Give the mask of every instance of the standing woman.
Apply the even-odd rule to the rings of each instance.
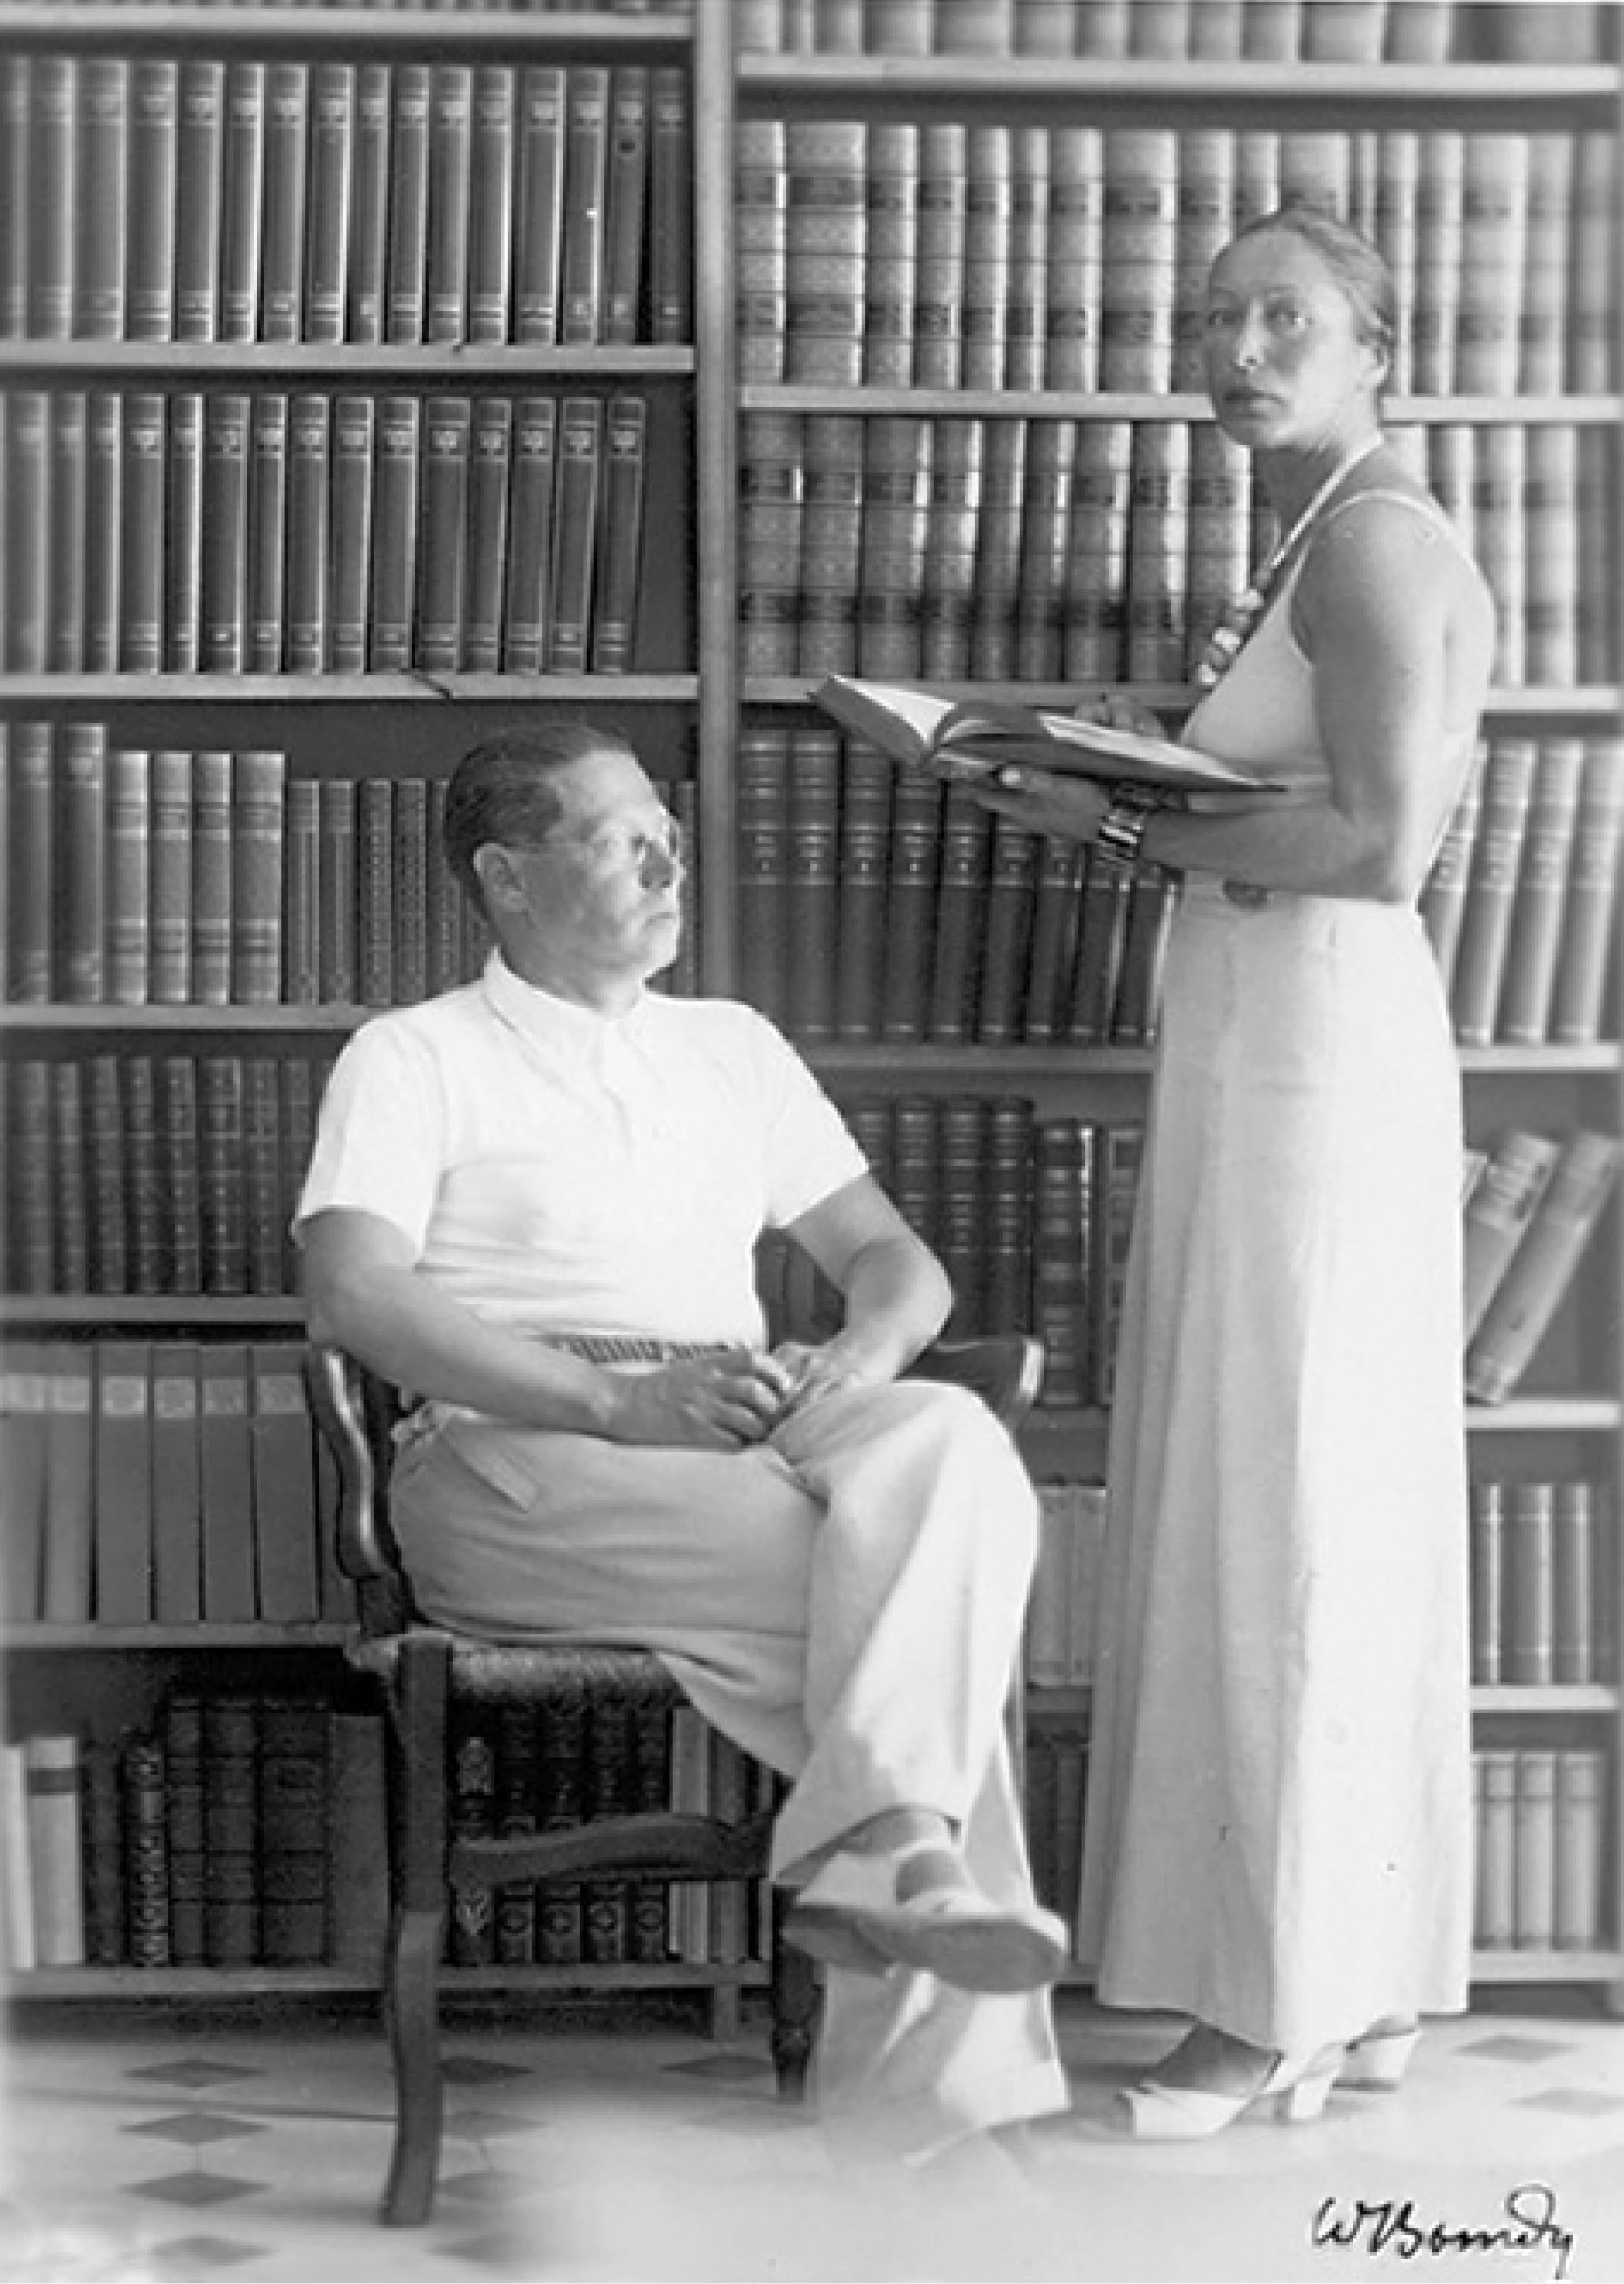
[[[1020,768],[987,800],[1035,832],[1070,833],[1122,863],[1143,854],[1187,876],[1166,968],[1158,1060],[1120,1341],[1079,1940],[1105,2002],[1187,2015],[1190,2032],[1147,2080],[1120,2096],[1121,2125],[1147,2139],[1209,2135],[1259,2101],[1313,2116],[1333,2082],[1396,2085],[1425,2014],[1464,2007],[1471,1928],[1465,1467],[1460,1323],[1461,1098],[1447,1006],[1416,902],[1472,757],[1495,640],[1488,591],[1441,512],[1382,439],[1378,406],[1395,321],[1390,277],[1362,237],[1310,210],[1286,208],[1247,226],[1214,262],[1206,310],[1206,383],[1221,427],[1253,454],[1284,537],[1213,646],[1183,741],[1284,787],[1235,804],[1147,810],[1085,782]]]

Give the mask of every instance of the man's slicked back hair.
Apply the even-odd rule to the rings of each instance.
[[[637,758],[629,741],[620,732],[586,721],[561,720],[531,729],[501,732],[469,750],[457,763],[448,786],[443,827],[444,855],[451,873],[478,909],[484,904],[473,859],[479,849],[489,843],[531,847],[545,840],[559,823],[564,810],[555,778],[573,765],[603,754]]]

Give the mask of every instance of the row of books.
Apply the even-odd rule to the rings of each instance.
[[[353,1615],[353,1600],[331,1546],[335,1488],[308,1404],[300,1343],[102,1339],[7,1342],[0,1369],[6,1462],[0,1571],[6,1621],[133,1625],[267,1622],[293,1624]]]
[[[0,1833],[5,1841],[0,1961],[12,1971],[88,1965],[143,1967],[339,1965],[380,1975],[388,1912],[383,1716],[336,1697],[175,1692],[157,1709],[150,1726],[112,1735],[62,1728],[31,1733],[0,1745]]]
[[[1454,59],[1584,63],[1604,53],[1603,12],[1587,0],[1534,0],[1534,4],[1472,5],[1468,0],[735,0],[738,44],[746,51],[790,53],[1118,59],[1425,64]]]
[[[738,753],[738,907],[742,973],[752,999],[801,1042],[878,1040],[988,1044],[1144,1044],[1156,1036],[1164,949],[1180,886],[1176,875],[1147,861],[1131,869],[1101,863],[1077,843],[1029,834],[929,776],[898,771],[873,747],[813,723],[781,726],[761,716],[746,720]],[[1424,892],[1421,906],[1463,1044],[1589,1044],[1617,1019],[1608,996],[1624,822],[1624,747],[1615,737],[1496,738],[1478,758]]]
[[[609,1700],[484,1708],[460,1717],[450,1744],[449,1807],[454,1830],[465,1836],[547,1831],[628,1812],[666,1810],[713,1815],[731,1825],[771,1810],[778,1795],[778,1779],[688,1707],[629,1706]],[[445,1955],[452,1966],[664,1963],[735,1965],[769,1956],[771,1905],[764,1882],[733,1880],[706,1883],[620,1876],[579,1881],[516,1881],[455,1894]]]
[[[1098,1615],[1098,1594],[1107,1508],[1106,1487],[1101,1482],[1067,1481],[1039,1483],[1040,1526],[1038,1553],[1027,1613],[1023,1650],[1023,1677],[1031,1689],[1087,1687],[1094,1680]]]
[[[622,673],[633,664],[637,627],[648,404],[640,395],[459,395],[103,392],[72,390],[0,395],[0,481],[4,503],[0,664],[6,671],[300,672],[387,670]]]
[[[1468,1146],[1464,1169],[1464,1320],[1466,1395],[1478,1404],[1498,1404],[1514,1392],[1572,1285],[1588,1246],[1617,1183],[1624,1146],[1613,1134],[1581,1128],[1560,1135],[1511,1126],[1486,1145]]]
[[[1145,1043],[1154,1036],[1161,958],[1175,888],[1172,874],[1147,862],[1130,872],[1092,861],[1080,844],[1030,835],[925,775],[900,774],[875,748],[812,724],[777,729],[757,721],[739,739],[737,804],[740,973],[751,1000],[800,1040],[996,1044]]]
[[[752,411],[740,428],[739,658],[746,674],[846,673],[898,679],[1181,683],[1273,536],[1273,516],[1254,498],[1245,458],[1208,423]],[[1495,677],[1504,685],[1605,680],[1616,669],[1609,504],[1618,497],[1615,439],[1600,426],[1444,424],[1397,426],[1388,439],[1436,496],[1483,568],[1498,607]]]
[[[313,1139],[315,1110],[335,1050],[321,1054],[147,1052],[27,1057],[0,1066],[0,1127],[10,1159],[1,1232],[6,1290],[25,1295],[281,1295],[298,1289],[288,1224]]]
[[[0,724],[0,819],[6,832],[7,925],[0,932],[0,997],[22,1005],[408,1005],[472,979],[490,950],[486,921],[453,880],[443,854],[444,779],[438,778],[290,778],[285,753],[110,748],[104,724]],[[691,848],[684,888],[692,903],[694,786],[686,779],[666,789]],[[688,942],[662,983],[690,989],[698,954]]]
[[[1609,271],[1616,198],[1616,146],[1604,132],[1136,127],[1042,127],[796,117],[740,121],[736,168],[739,372],[746,381],[1149,391],[1202,388],[1206,272],[1236,228],[1283,205],[1308,205],[1355,226],[1381,248],[1394,276],[1399,318],[1391,386],[1424,395],[1604,390],[1613,370]]]
[[[1474,1944],[1479,1950],[1586,1951],[1602,1943],[1609,1828],[1607,1756],[1599,1747],[1526,1747],[1482,1748],[1472,1755],[1475,1840]]]
[[[0,242],[0,337],[152,341],[582,344],[688,341],[692,336],[690,81],[681,66],[220,59],[197,56],[44,53],[0,58],[0,166],[12,210]]]
[[[1589,1480],[1520,1481],[1494,1476],[1475,1480],[1471,1490],[1472,1679],[1480,1686],[1544,1686],[1610,1682],[1616,1669],[1617,1528],[1602,1483]]]
[[[1594,1043],[1617,1017],[1609,1002],[1611,957],[1624,833],[1624,742],[1615,736],[1497,735],[1481,744],[1441,844],[1421,899],[1421,911],[1448,997],[1456,1036],[1464,1045]]]

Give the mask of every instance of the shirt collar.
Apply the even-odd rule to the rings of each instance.
[[[613,1039],[636,1040],[647,1029],[655,997],[643,988],[630,1008],[620,1014],[607,1015],[549,992],[520,978],[505,962],[499,950],[490,951],[481,978],[485,995],[499,1016],[535,1043],[596,1061]]]

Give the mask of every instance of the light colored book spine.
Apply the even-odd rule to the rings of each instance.
[[[1512,905],[1537,763],[1538,749],[1534,739],[1519,737],[1492,739],[1483,772],[1481,805],[1451,992],[1451,1008],[1457,1036],[1463,1044],[1487,1044],[1492,1039],[1504,966]]]
[[[1517,1385],[1569,1287],[1602,1210],[1614,1185],[1624,1146],[1615,1136],[1582,1130],[1568,1140],[1529,1226],[1495,1290],[1467,1350],[1465,1381],[1468,1397],[1490,1404],[1503,1400]]]
[[[20,1739],[0,1741],[0,1936],[4,1941],[4,1963],[10,1971],[26,1974],[39,1963],[35,1942],[25,1744]]]
[[[1581,738],[1560,736],[1542,740],[1511,921],[1504,974],[1495,1026],[1496,1037],[1509,1044],[1536,1044],[1546,1041],[1575,831],[1585,750]]]
[[[866,127],[859,121],[793,121],[788,123],[785,138],[787,171],[785,379],[793,381],[858,384],[862,381],[866,204]]]
[[[1558,1044],[1587,1044],[1599,1038],[1613,952],[1613,921],[1617,905],[1620,854],[1624,847],[1624,739],[1611,737],[1588,739],[1572,858],[1567,882],[1564,928],[1553,989],[1550,1035]]]
[[[1527,236],[1530,153],[1528,137],[1521,133],[1477,132],[1465,136],[1463,159],[1461,268],[1456,326],[1455,386],[1460,394],[1512,395],[1517,390],[1521,356],[1522,301]]]
[[[37,1963],[42,1967],[74,1967],[85,1962],[82,1858],[79,1788],[82,1747],[81,1738],[72,1732],[28,1735],[23,1747],[27,1779],[29,1860]]]
[[[1159,391],[1171,384],[1177,217],[1178,136],[1171,129],[1114,128],[1105,130],[1099,386],[1108,391]]]
[[[1465,1206],[1464,1232],[1464,1337],[1469,1341],[1479,1327],[1551,1177],[1560,1152],[1553,1137],[1523,1129],[1511,1129],[1498,1138]]]

